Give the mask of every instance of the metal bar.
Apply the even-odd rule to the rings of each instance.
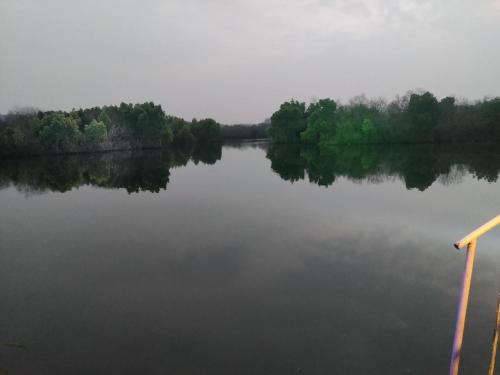
[[[489,370],[489,375],[494,375],[497,349],[499,335],[500,321],[500,294],[499,292],[497,303],[497,312],[496,321],[492,343],[491,358]]]
[[[462,345],[465,321],[470,290],[471,280],[474,262],[477,240],[473,239],[469,244],[467,250],[466,261],[462,284],[460,299],[458,309],[457,319],[454,337],[449,374],[452,375],[457,375],[458,373],[461,350]]]
[[[475,240],[482,235],[496,226],[500,224],[500,214],[475,230],[459,241],[454,244],[454,246],[458,249],[460,249],[471,243],[474,239]]]

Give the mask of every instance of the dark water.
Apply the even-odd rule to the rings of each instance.
[[[447,372],[464,254],[451,247],[452,242],[500,212],[500,150],[485,146],[465,147],[412,146],[385,148],[339,148],[328,152],[294,147],[270,147],[262,143],[167,152],[154,151],[0,161],[0,367],[12,374],[443,374]],[[497,229],[479,242],[462,359],[462,374],[486,373],[499,284],[500,233]]]

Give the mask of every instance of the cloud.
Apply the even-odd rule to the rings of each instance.
[[[280,102],[293,97],[306,100],[313,96],[326,96],[345,99],[363,92],[370,96],[391,96],[416,87],[423,87],[435,91],[437,95],[453,94],[475,98],[485,95],[499,95],[500,77],[496,72],[500,59],[495,37],[500,32],[498,0],[473,2],[461,0],[451,2],[403,0],[298,0],[294,1],[276,0],[206,0],[86,1],[47,0],[42,3],[32,0],[1,0],[0,5],[0,47],[3,51],[0,63],[0,113],[16,105],[32,105],[44,108],[64,108],[109,104],[124,101],[154,100],[162,104],[168,111],[187,118],[211,116],[225,122],[241,122],[258,121],[270,115]]]

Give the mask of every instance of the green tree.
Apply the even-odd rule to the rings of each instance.
[[[12,140],[15,146],[20,146],[24,144],[25,138],[24,132],[23,132],[21,128],[14,128],[12,134]]]
[[[106,125],[102,122],[93,120],[89,124],[85,126],[84,131],[84,137],[86,144],[94,148],[98,146],[99,144],[104,142],[107,138],[107,129]]]
[[[361,131],[362,143],[367,144],[371,143],[375,143],[378,141],[377,130],[372,120],[367,118],[365,118],[362,123],[361,126]]]
[[[323,144],[333,143],[335,135],[335,118],[337,106],[333,100],[327,98],[319,100],[317,103],[313,103],[308,107],[307,114],[307,127],[300,135],[303,142],[316,144],[319,143]]]
[[[221,132],[220,125],[214,120],[209,118],[198,121],[193,121],[192,126],[192,133],[196,140],[203,143],[216,142],[220,140],[220,130]]]
[[[500,98],[496,98],[494,99],[486,100],[478,105],[478,116],[476,127],[478,132],[482,133],[488,140],[493,141],[500,141]]]
[[[173,133],[172,128],[165,123],[162,127],[160,135],[161,137],[161,142],[162,146],[165,146],[173,142]]]
[[[58,152],[65,151],[71,151],[75,149],[81,137],[81,134],[78,128],[77,121],[71,116],[60,113],[53,113],[44,117],[41,122],[40,139],[41,142],[47,150]]]
[[[135,136],[141,140],[158,140],[161,136],[161,135],[165,121],[165,114],[160,106],[150,102],[141,105],[137,103],[134,107],[133,112],[137,118],[133,127]]]
[[[407,111],[412,126],[410,138],[416,141],[432,141],[434,136],[434,130],[438,123],[440,111],[438,102],[434,95],[429,92],[425,92],[424,94],[412,94],[409,101]]]
[[[109,130],[110,129],[112,125],[112,121],[107,111],[105,106],[101,111],[96,120],[105,124],[107,129]]]
[[[361,124],[356,119],[349,116],[342,116],[339,120],[337,126],[336,136],[333,143],[341,145],[346,145],[359,144],[363,143],[362,133],[360,128]]]
[[[194,143],[195,139],[192,133],[190,125],[184,120],[179,118],[172,118],[169,125],[172,130],[173,138],[173,143],[184,146],[190,145]]]
[[[456,111],[455,98],[451,97],[444,97],[439,103],[439,110],[440,114],[439,121],[438,125],[435,130],[435,139],[441,142],[446,141],[450,141],[455,142],[457,139],[458,133],[455,127],[455,115]]]
[[[291,102],[286,102],[281,105],[279,110],[274,113],[271,118],[271,123],[269,133],[274,142],[279,143],[300,143],[300,133],[304,131],[306,127],[305,112],[305,104],[294,100],[289,101]]]

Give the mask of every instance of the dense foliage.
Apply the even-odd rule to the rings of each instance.
[[[239,139],[261,139],[268,138],[268,131],[270,124],[270,119],[262,123],[254,125],[245,125],[241,124],[231,125],[225,125],[221,126],[221,137],[226,140]]]
[[[194,144],[218,142],[224,139],[265,138],[269,135],[274,143],[302,143],[320,146],[389,143],[431,143],[500,142],[500,97],[471,103],[463,101],[458,103],[452,96],[439,100],[429,92],[410,92],[388,103],[381,99],[369,100],[361,95],[342,105],[327,98],[308,104],[293,100],[283,103],[268,121],[255,125],[222,126],[212,119],[207,119],[187,121],[177,117],[166,115],[161,107],[151,102],[140,104],[125,104],[74,110],[70,112],[25,110],[0,115],[0,155],[59,153],[150,148],[162,148],[172,145],[187,147]]]
[[[194,120],[190,122],[174,117],[166,115],[161,106],[149,102],[141,104],[130,104],[122,103],[118,106],[109,106],[75,110],[70,112],[54,111],[45,112],[30,110],[14,112],[0,118],[0,154],[23,154],[66,153],[88,151],[151,148],[160,148],[170,145],[179,145],[188,146],[200,143],[210,143],[220,141],[220,125],[213,119]]]
[[[273,141],[280,143],[297,143],[300,139],[301,134],[306,128],[306,120],[307,116],[306,112],[305,103],[301,103],[293,100],[292,101],[283,103],[278,111],[273,114],[271,118],[271,125],[269,131],[269,133]]]
[[[272,115],[269,133],[274,143],[307,143],[321,146],[338,145],[387,143],[484,142],[500,142],[500,98],[487,99],[473,103],[463,102],[458,104],[454,97],[446,97],[439,101],[430,91],[420,93],[409,93],[389,103],[382,100],[368,100],[363,96],[355,98],[345,105],[341,105],[328,98],[311,103],[306,109],[306,104],[294,100],[282,104],[279,110]]]

